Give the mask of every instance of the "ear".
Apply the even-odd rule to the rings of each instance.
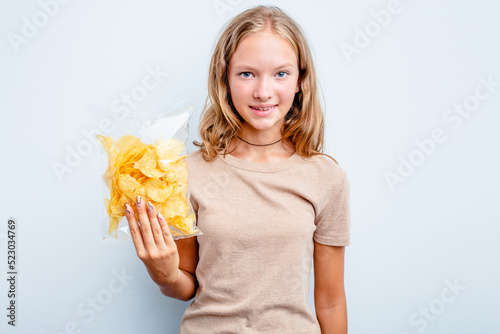
[[[295,93],[298,93],[300,91],[301,85],[301,78],[299,78],[297,84],[296,90]]]

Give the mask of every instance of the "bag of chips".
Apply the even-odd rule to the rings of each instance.
[[[89,115],[95,124],[106,124],[107,134],[101,126],[97,138],[104,148],[106,165],[103,175],[105,196],[104,202],[106,211],[102,224],[103,239],[113,238],[122,240],[130,238],[129,226],[125,214],[125,202],[134,207],[139,194],[145,201],[151,201],[157,211],[161,212],[167,222],[174,240],[202,234],[196,225],[196,219],[189,200],[188,182],[187,155],[186,143],[188,138],[189,120],[194,110],[193,106],[179,106],[168,108],[147,117],[137,114],[128,113],[119,115],[109,108],[88,104]]]

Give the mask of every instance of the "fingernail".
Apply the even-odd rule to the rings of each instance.
[[[141,202],[141,196],[139,195],[138,197],[137,195],[136,204],[140,204]]]
[[[158,211],[157,216],[160,220],[164,220],[163,215],[162,216],[161,212]]]
[[[148,208],[150,211],[153,211],[153,207],[154,208],[151,202],[149,201],[147,202]]]
[[[127,214],[130,214],[131,213],[130,208],[128,203],[125,203],[126,211]]]

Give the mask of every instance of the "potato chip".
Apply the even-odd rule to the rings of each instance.
[[[182,232],[188,234],[189,234],[195,219],[195,215],[191,213],[187,217],[177,216],[177,215],[172,218],[168,219],[167,220],[169,225],[174,226]]]
[[[165,172],[158,169],[158,161],[156,153],[152,148],[148,148],[147,152],[142,156],[140,160],[134,163],[134,167],[138,169],[145,175],[149,177],[155,178],[159,178],[165,174]]]
[[[105,199],[105,204],[109,219],[109,234],[117,233],[118,224],[125,214],[125,202],[135,206],[135,200],[139,194],[147,201],[151,201],[154,206],[165,217],[174,237],[181,235],[195,235],[198,231],[195,226],[195,216],[191,212],[186,194],[187,190],[187,164],[184,160],[188,155],[180,156],[185,148],[184,143],[178,139],[158,140],[153,144],[145,144],[139,138],[130,135],[122,136],[113,144],[112,137],[97,136],[108,155],[109,164],[103,177],[110,191],[110,199]]]
[[[156,202],[163,203],[167,201],[172,192],[174,187],[172,184],[168,184],[164,181],[157,179],[151,178],[146,181],[144,186],[146,190],[146,195],[152,200]]]
[[[173,138],[169,141],[161,140],[156,140],[156,153],[159,160],[168,159],[177,159],[182,152],[184,151],[185,147],[184,143],[177,139]]]
[[[123,174],[118,176],[118,185],[121,191],[127,195],[132,194],[138,189],[142,187],[142,185],[133,177],[127,174]]]

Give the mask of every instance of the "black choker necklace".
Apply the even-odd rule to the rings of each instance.
[[[277,143],[283,139],[279,139],[278,141],[268,144],[253,144],[248,142],[244,140],[238,136],[237,136],[239,139],[246,143],[250,145],[257,146],[269,146]]]

